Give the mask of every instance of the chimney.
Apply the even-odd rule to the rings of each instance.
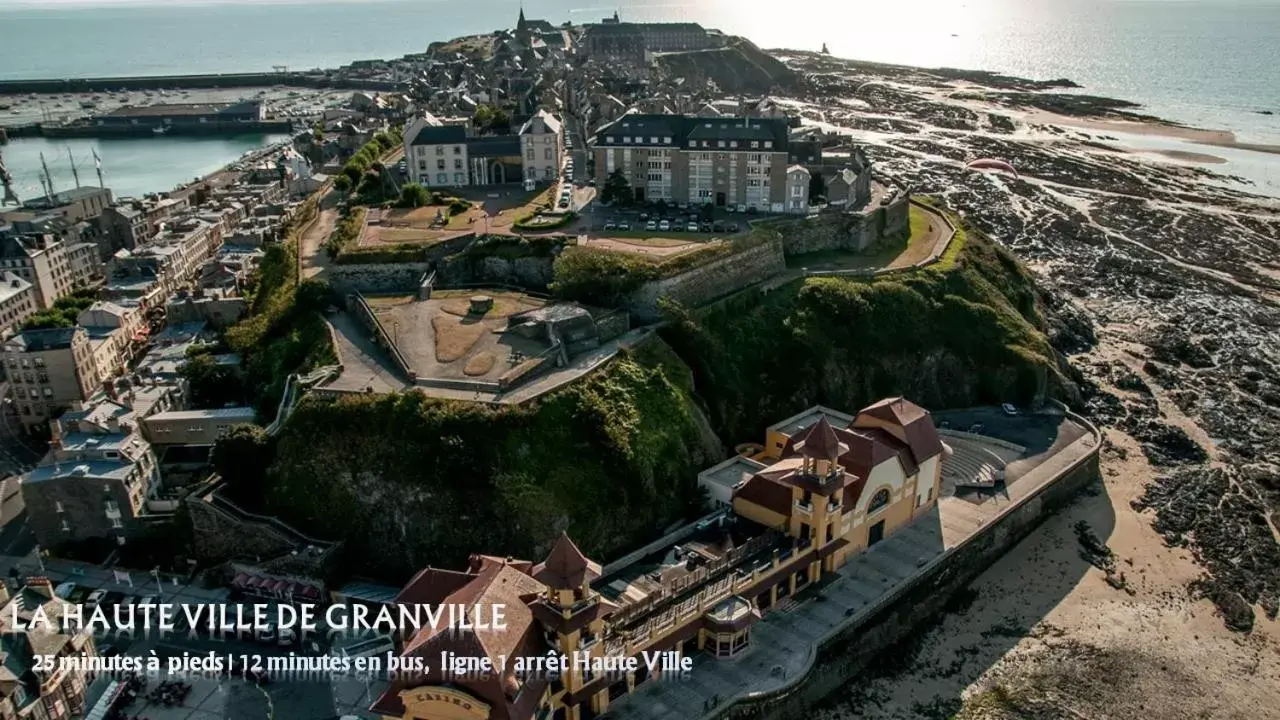
[[[33,576],[26,579],[26,587],[52,600],[54,597],[52,581],[47,577],[43,576]]]

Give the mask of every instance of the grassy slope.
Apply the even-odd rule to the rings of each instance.
[[[1043,326],[1031,280],[1014,258],[984,238],[970,234],[932,270],[873,280],[822,278],[799,280],[765,295],[748,292],[693,315],[676,309],[664,335],[691,367],[701,396],[708,406],[714,427],[729,444],[757,439],[763,427],[816,402],[851,411],[881,397],[900,394],[933,408],[1008,401],[1025,402],[1063,386],[1055,354],[1038,328]]]
[[[362,558],[362,573],[401,579],[424,564],[454,565],[476,551],[539,558],[562,528],[570,531],[585,552],[604,559],[689,512],[699,500],[693,469],[718,459],[704,449],[688,387],[687,371],[660,345],[614,361],[606,370],[529,406],[492,409],[473,404],[434,400],[417,393],[392,396],[357,396],[329,402],[307,401],[296,411],[281,437],[269,505],[308,532],[345,539],[353,557]]]
[[[936,269],[883,280],[814,279],[796,282],[763,296],[749,291],[694,316],[677,310],[664,334],[584,380],[525,407],[497,408],[428,399],[418,394],[304,402],[283,432],[272,475],[269,508],[307,532],[346,540],[351,563],[362,573],[398,582],[423,565],[454,566],[475,551],[538,559],[561,529],[567,529],[588,554],[605,561],[696,509],[696,472],[721,458],[722,446],[761,438],[763,427],[816,402],[851,411],[881,396],[902,394],[933,408],[1010,400],[1024,402],[1063,383],[1053,352],[1037,328],[1042,324],[1031,279],[1012,257],[978,235],[963,238]]]

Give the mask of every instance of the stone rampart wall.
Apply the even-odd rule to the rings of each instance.
[[[845,212],[834,208],[804,219],[775,221],[772,226],[782,234],[785,252],[788,257],[823,251],[839,250],[857,252],[873,246],[887,238],[909,232],[909,194],[899,191],[892,203],[859,212]]]
[[[431,263],[419,262],[417,263],[400,263],[357,265],[331,265],[325,273],[333,289],[342,294],[359,293],[367,295],[402,293],[416,293],[422,278],[431,268]]]
[[[718,258],[680,274],[647,283],[629,297],[624,307],[643,323],[660,320],[659,298],[668,298],[688,307],[698,307],[773,277],[784,271],[786,266],[782,240],[774,238],[748,249]]]

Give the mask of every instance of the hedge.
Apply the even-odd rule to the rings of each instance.
[[[361,247],[344,250],[335,258],[334,263],[341,265],[352,265],[398,263],[419,262],[423,261],[426,250],[426,245],[412,243],[404,243],[391,246],[375,247]]]

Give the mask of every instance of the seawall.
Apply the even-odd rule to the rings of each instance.
[[[907,584],[877,601],[880,609],[835,632],[817,647],[809,670],[779,690],[758,694],[713,712],[706,717],[737,720],[806,720],[812,716],[812,707],[840,689],[881,655],[942,611],[953,596],[1025,538],[1049,516],[1073,501],[1077,493],[1099,477],[1098,454],[1102,445],[1099,432],[1084,419],[1069,413],[1070,418],[1088,428],[1090,434],[1077,443],[1092,437],[1094,444],[1091,450],[1030,493],[1017,499],[1013,506],[962,543],[944,553]]]

